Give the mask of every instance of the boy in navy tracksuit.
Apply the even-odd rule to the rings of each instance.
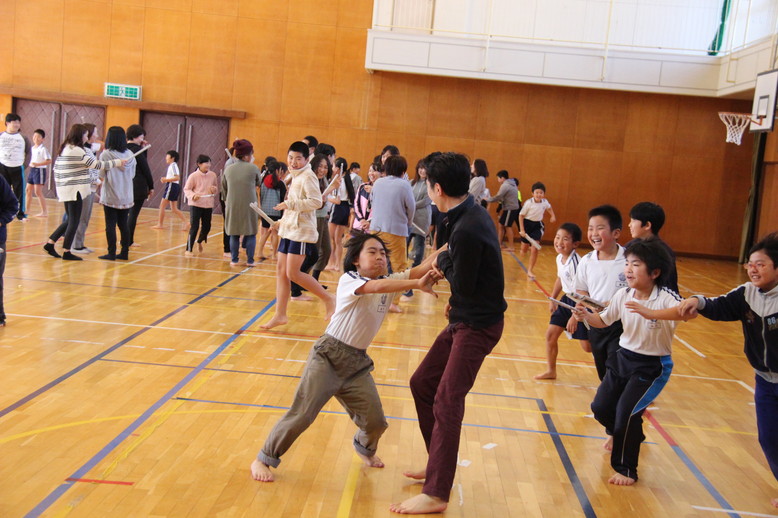
[[[12,221],[17,213],[19,205],[18,201],[9,184],[1,175],[0,178],[0,328],[6,325],[6,317],[3,304],[3,277],[5,266],[6,258],[7,224]]]
[[[707,298],[697,295],[685,300],[680,307],[681,312],[691,314],[696,311],[707,318],[718,321],[741,321],[745,340],[745,353],[756,374],[755,402],[759,441],[774,476],[778,479],[778,231],[765,237],[750,249],[749,262],[744,265],[750,281],[717,298]],[[778,507],[778,497],[771,500],[773,507]]]

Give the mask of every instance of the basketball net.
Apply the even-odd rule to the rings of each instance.
[[[740,145],[742,137],[746,127],[749,126],[752,121],[761,125],[762,118],[760,117],[758,120],[754,121],[750,113],[719,112],[719,117],[725,124],[727,128],[727,133],[726,142]]]

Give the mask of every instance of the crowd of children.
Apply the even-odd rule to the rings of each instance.
[[[434,294],[433,285],[445,278],[452,288],[445,312],[449,322],[409,380],[429,460],[424,469],[404,472],[409,478],[425,480],[420,494],[390,508],[403,515],[445,511],[454,476],[465,397],[473,385],[482,362],[501,338],[506,305],[500,247],[505,236],[511,252],[517,224],[523,252],[530,251],[527,277],[533,281],[547,211],[553,224],[556,219],[542,182],[532,184],[532,197],[522,205],[518,184],[504,169],[497,174],[500,191],[490,197],[485,184],[489,169],[481,158],[471,163],[461,154],[436,152],[419,161],[412,181],[407,173],[407,162],[395,146],[386,146],[372,162],[363,182],[359,165],[338,157],[334,147],[309,136],[290,145],[284,162],[268,156],[261,168],[254,164],[254,146],[246,139],[237,139],[229,150],[232,156],[220,178],[212,170],[209,156],[200,155],[182,190],[177,151],[166,153],[165,193],[156,228],[162,228],[167,204],[188,230],[184,255],[204,252],[217,199],[225,212],[224,251],[233,266],[255,264],[256,233],[260,232],[259,260],[276,260],[276,312],[261,328],[270,329],[286,324],[289,300],[311,300],[306,291],[323,301],[327,330],[313,346],[291,408],[273,429],[250,469],[254,480],[272,482],[281,457],[314,420],[326,402],[336,396],[359,427],[352,445],[368,467],[384,467],[375,451],[387,424],[372,375],[373,363],[366,351],[388,312],[403,312],[396,303],[412,296],[415,289]],[[671,344],[677,322],[701,315],[713,320],[742,321],[746,357],[755,370],[758,438],[774,476],[778,474],[778,233],[769,234],[752,247],[746,266],[750,281],[719,297],[680,298],[674,252],[658,235],[665,222],[664,210],[654,202],[640,202],[630,210],[628,227],[633,239],[621,246],[622,215],[613,205],[601,205],[588,211],[587,239],[593,250],[582,257],[576,251],[582,240],[582,229],[573,223],[561,223],[553,238],[557,276],[550,294],[550,320],[546,335],[547,367],[536,380],[556,380],[559,340],[564,332],[592,354],[600,384],[591,405],[594,417],[605,429],[614,485],[633,485],[637,480],[643,413],[667,383],[673,368]],[[93,125],[73,124],[52,166],[58,200],[64,202],[66,216],[43,247],[50,256],[81,261],[85,205],[98,188],[105,215],[107,250],[102,260],[128,260],[137,213],[154,188],[144,151],[145,131],[139,126],[109,128],[102,146]],[[20,133],[20,117],[9,113],[0,141],[0,326],[5,325],[2,298],[6,226],[14,217],[26,220],[25,201],[34,196],[40,201],[40,217],[49,214],[42,192],[52,161],[42,129],[33,132],[33,148]],[[324,269],[342,272],[334,295],[318,279]],[[497,229],[481,206],[491,202],[501,204]],[[190,210],[188,223],[177,206],[182,192]],[[29,187],[24,193],[24,164],[30,164]],[[425,243],[434,233],[436,247],[425,255]],[[65,237],[61,256],[54,247],[60,237]],[[245,249],[246,262],[239,262],[240,249]],[[408,268],[409,243],[412,247],[412,265]],[[116,226],[122,238],[117,252]]]

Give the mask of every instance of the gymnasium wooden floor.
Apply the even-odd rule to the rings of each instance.
[[[335,400],[284,457],[275,483],[261,484],[249,479],[249,465],[274,423],[289,405],[312,342],[325,330],[319,302],[291,302],[291,324],[265,333],[258,326],[274,312],[274,264],[262,264],[253,269],[231,268],[221,253],[221,218],[215,218],[213,236],[203,257],[183,258],[185,235],[168,215],[168,230],[154,231],[157,210],[144,209],[129,262],[107,263],[95,258],[105,250],[102,211],[96,207],[86,244],[98,251],[79,263],[50,259],[40,247],[59,219],[62,206],[51,200],[52,216],[10,225],[4,295],[9,325],[0,331],[0,516],[147,517],[387,517],[389,504],[420,492],[420,486],[402,477],[401,470],[423,467],[426,458],[407,381],[443,324],[444,292],[439,300],[418,293],[403,315],[389,315],[370,352],[376,364],[375,376],[390,425],[378,449],[386,469],[363,469],[350,445],[354,427]],[[598,382],[591,360],[574,341],[560,340],[559,379],[541,382],[532,379],[544,366],[548,306],[538,285],[527,281],[522,268],[523,256],[503,254],[509,306],[504,337],[486,362],[467,404],[460,450],[460,463],[446,516],[481,517],[661,517],[778,516],[768,502],[778,491],[757,442],[753,402],[753,374],[744,357],[739,325],[698,320],[680,325],[674,344],[675,369],[669,384],[650,410],[637,485],[627,488],[607,485],[611,470],[601,446],[605,435],[588,410]],[[743,270],[733,262],[680,258],[678,263],[682,293],[720,294],[745,281]],[[554,279],[553,249],[544,246],[537,270],[539,284],[550,290]],[[336,275],[327,272],[322,279],[334,289]]]

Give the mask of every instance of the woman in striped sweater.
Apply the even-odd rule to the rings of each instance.
[[[82,260],[82,258],[69,252],[78,227],[84,198],[91,193],[89,169],[95,169],[102,170],[125,165],[128,160],[118,159],[107,161],[99,161],[85,152],[83,145],[88,141],[88,129],[82,124],[74,124],[69,131],[53,169],[56,186],[56,190],[59,201],[64,202],[67,219],[50,236],[43,248],[49,255],[66,260]],[[55,242],[64,235],[63,252],[62,257],[55,251]]]

